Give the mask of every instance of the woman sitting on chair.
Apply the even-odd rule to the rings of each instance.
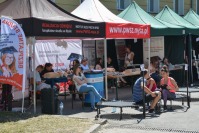
[[[82,74],[82,69],[80,65],[78,65],[74,67],[73,71],[74,75],[73,76],[73,80],[75,84],[76,88],[79,92],[88,92],[90,96],[91,104],[91,110],[96,110],[95,105],[95,97],[96,97],[102,101],[106,101],[106,99],[102,98],[102,97],[97,91],[94,86],[90,85],[87,84],[87,80],[83,73]]]
[[[164,65],[161,70],[161,74],[163,78],[162,78],[160,83],[162,91],[163,98],[164,102],[164,110],[167,110],[167,99],[171,98],[174,99],[176,97],[175,92],[179,90],[177,89],[179,89],[177,84],[175,80],[171,77],[169,77],[169,73],[168,69],[166,65]]]

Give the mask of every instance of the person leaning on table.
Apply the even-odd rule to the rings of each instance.
[[[153,113],[154,111],[154,109],[157,103],[161,97],[161,92],[153,92],[147,87],[146,86],[146,80],[149,76],[148,70],[146,68],[143,72],[142,70],[140,74],[141,76],[141,77],[137,79],[132,89],[133,89],[133,101],[137,104],[143,104],[143,89],[142,91],[143,87],[146,94],[145,99],[145,103],[147,103],[151,101],[152,101],[149,111],[149,113]],[[143,74],[144,76],[144,88],[143,85]]]
[[[89,93],[90,97],[91,106],[91,110],[96,110],[95,105],[95,97],[99,98],[101,101],[105,101],[107,100],[103,98],[98,92],[94,86],[90,85],[87,84],[87,80],[83,73],[82,74],[82,69],[80,65],[78,65],[74,67],[73,72],[74,76],[73,74],[73,80],[75,84],[77,90],[82,93],[85,92]]]

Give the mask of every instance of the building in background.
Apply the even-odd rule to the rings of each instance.
[[[167,5],[177,13],[182,16],[187,13],[190,8],[191,8],[198,13],[199,13],[199,0],[135,0],[137,4],[143,8],[144,10],[153,15],[155,15],[161,11],[165,5]],[[132,0],[100,0],[100,2],[104,4],[107,8],[115,14],[117,15],[118,14],[123,10],[130,4]],[[64,9],[70,12],[74,10],[79,4],[85,0],[51,0],[53,1],[59,6]]]
[[[165,5],[167,5],[177,13],[182,16],[186,14],[189,10],[191,7],[198,15],[199,13],[199,0],[134,0],[140,7],[149,13],[153,15],[155,15],[161,11]],[[115,14],[117,15],[129,5],[133,0],[101,0],[99,1],[103,4],[111,11]],[[71,12],[81,4],[84,0],[50,0],[52,1],[65,10],[69,12]],[[4,1],[6,0],[0,0],[0,3]]]

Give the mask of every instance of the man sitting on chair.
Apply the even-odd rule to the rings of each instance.
[[[153,113],[154,111],[154,109],[158,101],[160,100],[161,96],[161,92],[153,92],[147,87],[146,86],[146,80],[149,76],[148,70],[146,68],[143,72],[142,70],[140,74],[141,76],[141,77],[137,79],[132,89],[133,89],[133,101],[137,103],[135,104],[143,104],[143,89],[142,91],[143,87],[146,94],[145,98],[145,102],[147,103],[151,101],[152,101],[149,111],[149,113]],[[143,77],[142,77],[144,74],[144,88],[143,85]]]

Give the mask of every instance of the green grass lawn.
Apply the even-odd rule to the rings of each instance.
[[[28,113],[20,114],[22,113],[4,112],[0,112],[0,133],[80,133],[84,132],[90,128],[93,124],[92,120],[86,119],[72,118],[66,117],[68,116],[52,115],[35,115]]]

